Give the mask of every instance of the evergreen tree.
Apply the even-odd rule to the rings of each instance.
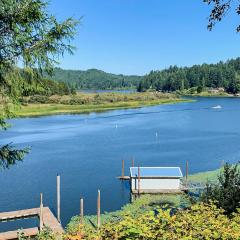
[[[221,62],[214,64],[209,64],[195,65],[191,67],[187,67],[181,68],[182,67],[171,66],[167,69],[160,71],[152,71],[143,78],[140,82],[141,87],[138,87],[138,91],[145,91],[149,89],[161,90],[166,92],[179,90],[182,91],[185,89],[193,88],[193,92],[198,89],[198,91],[202,91],[206,88],[224,88],[228,93],[237,94],[240,90],[239,82],[240,70],[240,58],[235,59],[224,62],[226,63]]]
[[[32,91],[22,86],[22,81],[17,81],[20,77],[16,79],[11,77],[12,72],[16,72],[16,65],[20,59],[23,63],[25,69],[27,67],[30,74],[41,73],[43,69],[50,73],[55,63],[56,65],[55,55],[61,55],[65,52],[73,53],[74,48],[69,44],[70,40],[75,36],[77,21],[71,18],[69,18],[62,22],[58,22],[54,16],[48,13],[47,9],[48,3],[44,0],[1,0],[0,5],[0,65],[0,128],[6,129],[7,125],[5,119],[12,117],[11,107],[17,103],[19,98],[24,92]],[[24,155],[28,149],[18,150],[13,149],[11,145],[7,144],[0,148],[0,166],[5,167],[15,164],[17,160],[22,160]]]
[[[219,175],[218,182],[218,184],[210,185],[208,184],[206,189],[202,196],[202,199],[207,202],[211,200],[216,201],[217,206],[224,209],[227,215],[228,214],[229,215],[237,210],[237,208],[240,208],[240,172],[239,170],[240,164],[232,165],[226,163],[224,166],[223,172]]]

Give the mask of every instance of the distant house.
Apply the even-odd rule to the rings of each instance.
[[[214,94],[221,93],[225,92],[225,89],[223,88],[212,88],[208,89],[209,94],[210,93],[214,93],[212,94],[216,93]]]
[[[130,170],[130,177],[131,191],[134,193],[138,193],[138,189],[139,187],[139,192],[144,193],[150,193],[173,192],[180,192],[181,190],[181,184],[180,180],[183,176],[180,168],[178,167],[131,167]]]

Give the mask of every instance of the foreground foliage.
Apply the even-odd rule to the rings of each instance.
[[[88,226],[79,226],[75,233],[73,232],[67,234],[66,239],[70,240],[77,239],[135,239],[147,239],[151,240],[162,239],[220,239],[240,239],[240,212],[235,213],[229,217],[224,214],[224,210],[218,208],[212,203],[208,204],[200,203],[192,206],[189,210],[179,211],[172,215],[170,209],[165,210],[161,208],[141,214],[140,216],[134,217],[129,213],[122,216],[119,220],[113,221],[103,224],[100,230],[97,230]]]
[[[208,29],[211,31],[216,24],[216,23],[221,22],[224,17],[230,12],[231,8],[235,10],[234,11],[239,17],[240,13],[240,5],[238,1],[232,0],[204,0],[202,1],[208,4],[208,5],[212,5],[212,9],[208,18]],[[236,28],[236,32],[240,32],[240,26],[239,24]]]
[[[44,227],[41,232],[40,231],[36,237],[26,237],[23,231],[21,229],[18,233],[18,240],[54,240],[61,239],[60,237],[55,234],[54,234],[50,228],[46,227]]]
[[[16,66],[20,63],[32,73],[36,72],[40,73],[44,70],[50,73],[52,68],[57,62],[57,57],[64,54],[66,52],[73,53],[74,48],[69,44],[76,32],[77,21],[71,18],[59,22],[53,15],[48,12],[48,2],[44,0],[0,0],[0,59],[0,127],[6,130],[7,124],[5,119],[13,117],[12,109],[18,102],[19,98],[22,94],[29,86],[25,84],[23,87],[21,80],[20,73],[16,71]],[[15,150],[8,144],[0,147],[0,159],[3,163],[0,166],[9,166],[17,162],[22,160],[27,149],[19,150]],[[16,74],[20,77],[16,79]]]

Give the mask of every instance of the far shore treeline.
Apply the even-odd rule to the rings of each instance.
[[[152,71],[144,77],[142,81],[138,84],[138,91],[142,92],[151,89],[158,91],[166,92],[170,92],[179,91],[183,93],[187,90],[190,90],[189,93],[200,93],[206,89],[204,88],[213,88],[211,89],[223,88],[223,92],[224,91],[231,94],[237,94],[240,90],[240,58],[235,58],[237,59],[232,59],[225,62],[220,61],[219,63],[215,64],[209,64],[195,65],[191,67],[183,67],[171,66],[167,69],[159,71]]]
[[[220,62],[216,64],[209,64],[195,65],[191,67],[183,67],[171,66],[167,69],[156,71],[152,71],[148,74],[144,76],[133,76],[117,75],[108,73],[95,69],[85,71],[71,70],[65,70],[58,68],[53,69],[52,75],[48,75],[45,73],[41,74],[37,71],[28,68],[22,69],[16,68],[6,76],[9,80],[17,83],[16,91],[21,89],[20,97],[25,97],[38,95],[45,96],[75,94],[77,90],[85,89],[96,90],[98,89],[103,90],[112,89],[110,90],[123,89],[136,89],[138,92],[153,91],[176,93],[181,95],[188,94],[198,94],[203,93],[212,89],[217,89],[221,93],[236,94],[240,92],[240,58],[236,58],[225,62]],[[213,94],[217,92],[209,92]]]
[[[166,92],[173,92],[178,91],[185,94],[187,90],[189,94],[200,93],[207,89],[211,89],[222,88],[226,93],[235,94],[240,92],[240,58],[232,59],[225,62],[221,61],[216,64],[209,64],[195,65],[191,67],[186,67],[170,66],[168,69],[152,71],[148,74],[144,76],[138,76],[134,75],[130,76],[107,73],[96,69],[92,69],[84,71],[76,70],[66,70],[59,68],[55,68],[53,71],[53,75],[47,77],[59,82],[63,82],[71,89],[100,89],[104,90],[109,89],[136,89],[140,92],[151,90]]]

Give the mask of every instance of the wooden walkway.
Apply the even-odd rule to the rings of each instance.
[[[11,220],[28,218],[33,217],[39,217],[40,215],[40,208],[34,208],[32,209],[28,209],[16,211],[0,213],[0,222],[7,221],[11,221]],[[48,207],[43,207],[43,215],[42,213],[43,219],[43,225],[50,228],[55,234],[60,235],[64,232],[64,230],[60,223],[57,220],[51,211]],[[10,231],[6,232],[0,233],[0,240],[17,239],[17,235],[18,231]],[[34,228],[24,229],[22,231],[25,235],[26,236],[33,236],[37,235],[38,231],[37,227]]]

